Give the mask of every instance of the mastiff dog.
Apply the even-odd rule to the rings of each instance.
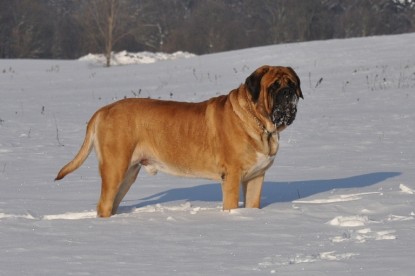
[[[292,68],[277,66],[262,66],[253,72],[244,83],[226,95],[215,97],[203,102],[195,103],[168,101],[149,99],[124,99],[101,108],[92,117],[88,123],[84,142],[74,159],[60,170],[55,180],[59,180],[82,165],[94,147],[102,180],[100,197],[97,207],[97,216],[108,217],[116,213],[120,203],[130,188],[143,166],[151,175],[160,171],[179,176],[205,178],[221,182],[223,210],[238,208],[240,187],[242,186],[244,206],[250,208],[260,208],[261,193],[265,172],[272,165],[279,146],[279,133],[294,122],[296,115],[299,98],[303,98],[299,78]]]

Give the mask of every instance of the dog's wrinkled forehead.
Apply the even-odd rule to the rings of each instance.
[[[299,89],[299,78],[291,68],[287,67],[270,67],[269,71],[264,75],[261,81],[261,85],[266,89],[270,90],[270,92],[276,91],[280,88],[284,88]]]
[[[269,89],[276,90],[282,87],[288,87],[296,90],[297,96],[303,98],[300,86],[300,80],[296,73],[291,67],[273,66],[262,66],[253,72],[246,80],[245,84],[247,88],[251,94],[253,101],[256,102],[262,89],[266,89],[268,91]]]

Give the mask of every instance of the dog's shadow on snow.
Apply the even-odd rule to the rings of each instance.
[[[264,182],[261,202],[262,207],[281,202],[289,202],[317,194],[335,189],[356,188],[374,185],[387,179],[402,174],[398,172],[376,172],[366,174],[337,179],[300,181],[284,182]],[[140,203],[128,206],[122,206],[119,211],[122,213],[126,213],[130,212],[134,209],[150,205],[160,204],[177,201],[189,201],[216,202],[221,203],[222,197],[221,187],[219,183],[215,183],[183,188],[178,188],[172,189],[162,192],[140,199]]]

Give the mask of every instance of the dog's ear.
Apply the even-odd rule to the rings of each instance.
[[[256,103],[259,97],[260,92],[261,88],[261,80],[264,75],[269,71],[269,66],[262,66],[256,70],[246,79],[245,84],[246,87],[250,93],[252,98],[253,102]]]
[[[296,79],[297,85],[296,93],[298,97],[302,98],[303,100],[304,98],[302,93],[300,79],[294,70],[290,67],[288,67],[288,68]]]

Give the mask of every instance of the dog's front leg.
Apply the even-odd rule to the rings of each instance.
[[[222,183],[223,205],[223,210],[227,210],[234,209],[238,208],[239,198],[239,192],[241,177],[240,173],[227,173],[224,178]]]
[[[246,208],[260,208],[260,204],[262,187],[264,178],[264,174],[261,175],[256,177],[250,180],[242,183],[244,196],[244,203]]]

